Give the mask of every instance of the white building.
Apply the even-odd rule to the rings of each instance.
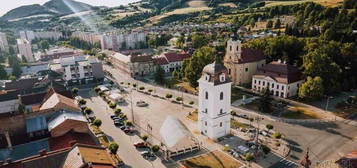
[[[17,39],[17,44],[19,52],[18,56],[19,58],[20,59],[25,58],[27,62],[33,62],[35,61],[34,58],[32,51],[31,44],[28,40],[24,39]]]
[[[52,39],[57,40],[63,36],[61,32],[47,31],[38,32],[30,31],[20,31],[20,37],[29,41],[30,42],[35,39]]]
[[[5,33],[0,32],[0,51],[4,51],[7,52],[9,51],[9,47],[6,35]]]
[[[257,73],[253,76],[252,89],[255,91],[260,92],[264,89],[267,88],[271,91],[272,95],[277,96],[284,98],[291,97],[297,95],[299,87],[301,86],[304,81],[301,78],[301,73],[298,68],[291,65],[286,64],[285,62],[278,61],[276,62],[272,62],[258,69]]]
[[[228,76],[228,72],[225,65],[215,62],[204,67],[201,78],[198,80],[199,84],[199,102],[198,123],[198,127],[201,133],[215,140],[230,133],[230,122],[231,116],[230,112],[231,102],[231,81]]]
[[[102,64],[97,58],[92,57],[82,55],[84,56],[63,57],[53,60],[53,62],[49,65],[51,70],[58,72],[62,74],[63,74],[63,79],[69,84],[67,85],[78,84],[85,84],[91,81],[96,80],[103,80],[104,78],[104,73],[103,69]]]
[[[190,54],[184,53],[180,53],[170,52],[168,53],[164,53],[155,59],[155,63],[161,66],[161,68],[167,73],[175,71],[173,70],[177,70],[181,69],[183,62],[185,59],[189,59],[191,56]]]
[[[117,34],[115,33],[111,34],[103,35],[101,41],[101,46],[102,50],[112,50],[116,51],[123,50],[127,50],[143,48],[143,46],[141,46],[146,44],[146,34],[143,32],[133,32],[131,33],[121,33]]]
[[[99,43],[101,43],[102,35],[95,33],[87,32],[83,32],[77,31],[72,33],[72,37],[75,37],[80,39],[80,40],[88,42],[92,44]]]

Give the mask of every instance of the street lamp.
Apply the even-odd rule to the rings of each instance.
[[[329,100],[335,98],[331,96],[327,96],[326,94],[327,99],[325,109],[326,112],[328,112]],[[335,120],[336,122],[336,115],[334,115]]]

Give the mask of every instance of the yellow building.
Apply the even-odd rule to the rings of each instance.
[[[265,65],[266,64],[266,60],[264,55],[262,51],[254,49],[246,48],[242,48],[242,46],[241,41],[236,38],[237,37],[232,37],[227,43],[226,54],[224,58],[224,64],[226,68],[227,66],[228,72],[228,73],[232,81],[233,85],[239,85],[251,83],[253,75],[256,73],[257,69]]]

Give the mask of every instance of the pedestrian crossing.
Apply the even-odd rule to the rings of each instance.
[[[343,123],[353,126],[357,126],[357,121],[349,120],[344,120]]]
[[[298,166],[297,164],[284,158],[283,157],[280,161],[270,167],[271,168],[297,168]]]

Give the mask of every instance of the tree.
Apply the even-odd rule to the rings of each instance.
[[[0,65],[0,80],[8,79],[7,78],[7,73],[2,65]]]
[[[197,49],[207,45],[209,41],[209,39],[207,38],[208,37],[202,34],[195,33],[192,37],[192,43],[193,47]]]
[[[158,145],[153,145],[151,148],[152,152],[156,153],[157,152],[161,149],[160,148]]]
[[[133,123],[131,121],[127,121],[126,120],[125,125],[131,127],[129,126],[133,126]]]
[[[77,95],[79,90],[78,88],[72,88],[72,90],[71,90],[74,95]]]
[[[186,36],[182,35],[180,36],[179,36],[177,40],[175,45],[177,46],[175,47],[182,48],[183,48],[185,43],[185,37]]]
[[[277,139],[281,139],[282,135],[281,133],[277,132],[276,131],[273,135],[274,138]]]
[[[157,65],[156,67],[156,71],[154,75],[155,82],[159,84],[163,84],[165,83],[165,79],[164,76],[165,72],[160,65]]]
[[[79,101],[79,104],[84,105],[86,104],[86,100],[82,99]]]
[[[102,121],[100,119],[96,119],[93,121],[93,125],[98,126],[96,127],[100,127],[102,125]]]
[[[268,29],[271,29],[273,26],[273,21],[271,20],[269,20],[266,25],[267,30]]]
[[[171,94],[166,94],[166,96],[164,96],[168,99],[170,99],[174,96]]]
[[[110,102],[109,105],[110,108],[113,109],[117,106],[117,104],[113,102]]]
[[[42,48],[42,51],[48,50],[50,46],[49,42],[46,40],[41,40],[40,42],[39,40],[38,46],[41,50]]]
[[[183,98],[181,97],[176,97],[176,101],[180,101],[179,102],[183,100]]]
[[[265,88],[262,92],[263,94],[261,98],[259,100],[259,110],[264,113],[270,113],[271,111],[271,96],[270,98],[271,93],[269,89],[270,88]]]
[[[142,138],[143,141],[147,141],[148,137],[148,135],[143,135]]]
[[[122,112],[122,109],[118,108],[117,107],[114,111],[115,114],[118,115]]]
[[[185,74],[185,76],[189,82],[191,86],[196,87],[198,86],[198,82],[197,81],[201,76],[202,71],[205,66],[210,63],[212,63],[216,55],[216,52],[214,48],[208,47],[204,47],[197,49],[193,54],[186,66],[184,70]]]
[[[271,124],[267,124],[266,127],[268,130],[268,134],[270,131],[271,130],[275,127]]]
[[[313,78],[309,76],[306,81],[302,85],[299,89],[298,94],[299,98],[307,100],[316,100],[322,97],[324,93],[324,88],[322,79],[318,76],[314,78]]]
[[[113,154],[117,154],[118,148],[119,150],[119,145],[117,143],[113,142],[111,142],[108,147],[109,151]]]
[[[281,23],[280,19],[277,19],[275,23],[274,28],[277,29],[281,27]]]
[[[85,113],[88,114],[92,113],[92,109],[88,107],[87,106],[84,110]]]

